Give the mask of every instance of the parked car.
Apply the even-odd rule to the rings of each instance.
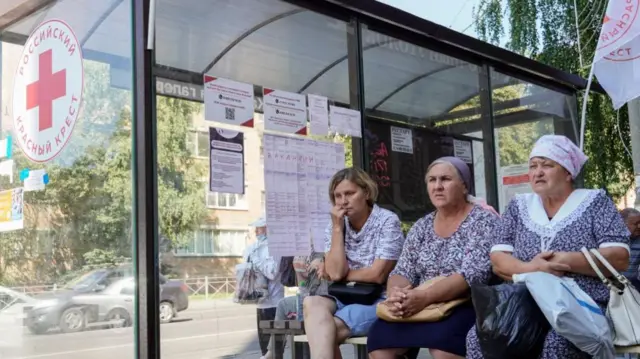
[[[26,325],[33,334],[42,334],[55,327],[66,333],[82,331],[89,327],[106,326],[126,326],[131,325],[134,317],[134,305],[135,281],[132,276],[116,279],[103,288],[103,284],[91,284],[92,290],[87,290],[86,279],[94,276],[96,274],[88,274],[84,276],[85,280],[76,281],[72,288],[68,288],[49,299],[41,300],[26,312]],[[172,321],[180,311],[188,309],[188,288],[183,282],[175,280],[168,280],[160,275],[160,322],[165,323]],[[102,274],[100,278],[108,278],[111,276]]]

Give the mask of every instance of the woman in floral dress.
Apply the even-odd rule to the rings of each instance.
[[[494,272],[506,280],[511,280],[513,274],[542,271],[556,275],[570,277],[604,309],[609,301],[609,290],[598,278],[580,251],[581,247],[596,248],[619,271],[627,268],[629,257],[629,233],[612,200],[601,190],[574,189],[574,181],[587,159],[583,152],[565,136],[547,135],[539,138],[530,155],[529,166],[529,180],[534,193],[517,195],[508,205],[495,232],[491,254],[491,260]],[[545,359],[558,358],[567,359],[590,358],[552,329],[546,338],[541,358]],[[467,359],[483,359],[475,327],[467,335]]]
[[[388,280],[386,303],[396,316],[409,317],[432,304],[468,296],[469,285],[475,283],[487,283],[491,275],[491,268],[489,258],[490,242],[485,239],[485,234],[491,233],[499,217],[479,205],[471,203],[468,193],[472,179],[468,165],[456,157],[446,157],[435,161],[428,169],[425,178],[430,199],[436,210],[416,222],[410,230],[398,263]],[[428,348],[434,359],[464,358],[466,335],[475,322],[475,312],[470,302],[454,309],[450,316],[438,322],[389,322],[379,319],[373,325],[368,334],[368,349],[371,359],[392,359],[418,348]],[[412,289],[438,276],[447,277],[426,290]]]

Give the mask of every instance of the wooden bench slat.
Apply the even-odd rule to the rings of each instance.
[[[640,353],[640,346],[631,346],[627,347],[616,347],[616,352],[619,353]]]
[[[364,345],[368,344],[367,343],[367,337],[351,337],[353,338],[349,338],[342,343],[343,344]],[[297,335],[295,336],[294,337],[294,341],[297,342],[308,342],[307,336],[305,335]]]

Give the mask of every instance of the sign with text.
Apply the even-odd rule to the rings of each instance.
[[[22,229],[24,225],[23,216],[23,188],[17,188],[0,192],[0,232]]]
[[[13,124],[17,142],[24,153],[32,162],[48,162],[55,158],[69,141],[79,113],[83,95],[84,83],[83,57],[80,44],[72,29],[64,21],[53,19],[40,24],[26,41],[16,72],[13,91]]]
[[[254,101],[253,85],[205,75],[204,78],[204,90],[205,120],[229,124],[249,127],[253,127],[254,123],[253,113]]]
[[[244,194],[244,137],[242,132],[218,128],[209,128],[210,156],[210,192],[231,193]]]
[[[270,130],[293,134],[306,135],[307,133],[306,99],[304,95],[278,90],[264,88],[263,98],[264,104],[264,125],[266,130]]]

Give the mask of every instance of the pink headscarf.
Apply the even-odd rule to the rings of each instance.
[[[580,148],[574,144],[571,140],[564,136],[558,135],[544,135],[536,142],[530,154],[529,159],[536,157],[543,157],[555,161],[569,172],[574,180],[577,177],[588,158]]]

